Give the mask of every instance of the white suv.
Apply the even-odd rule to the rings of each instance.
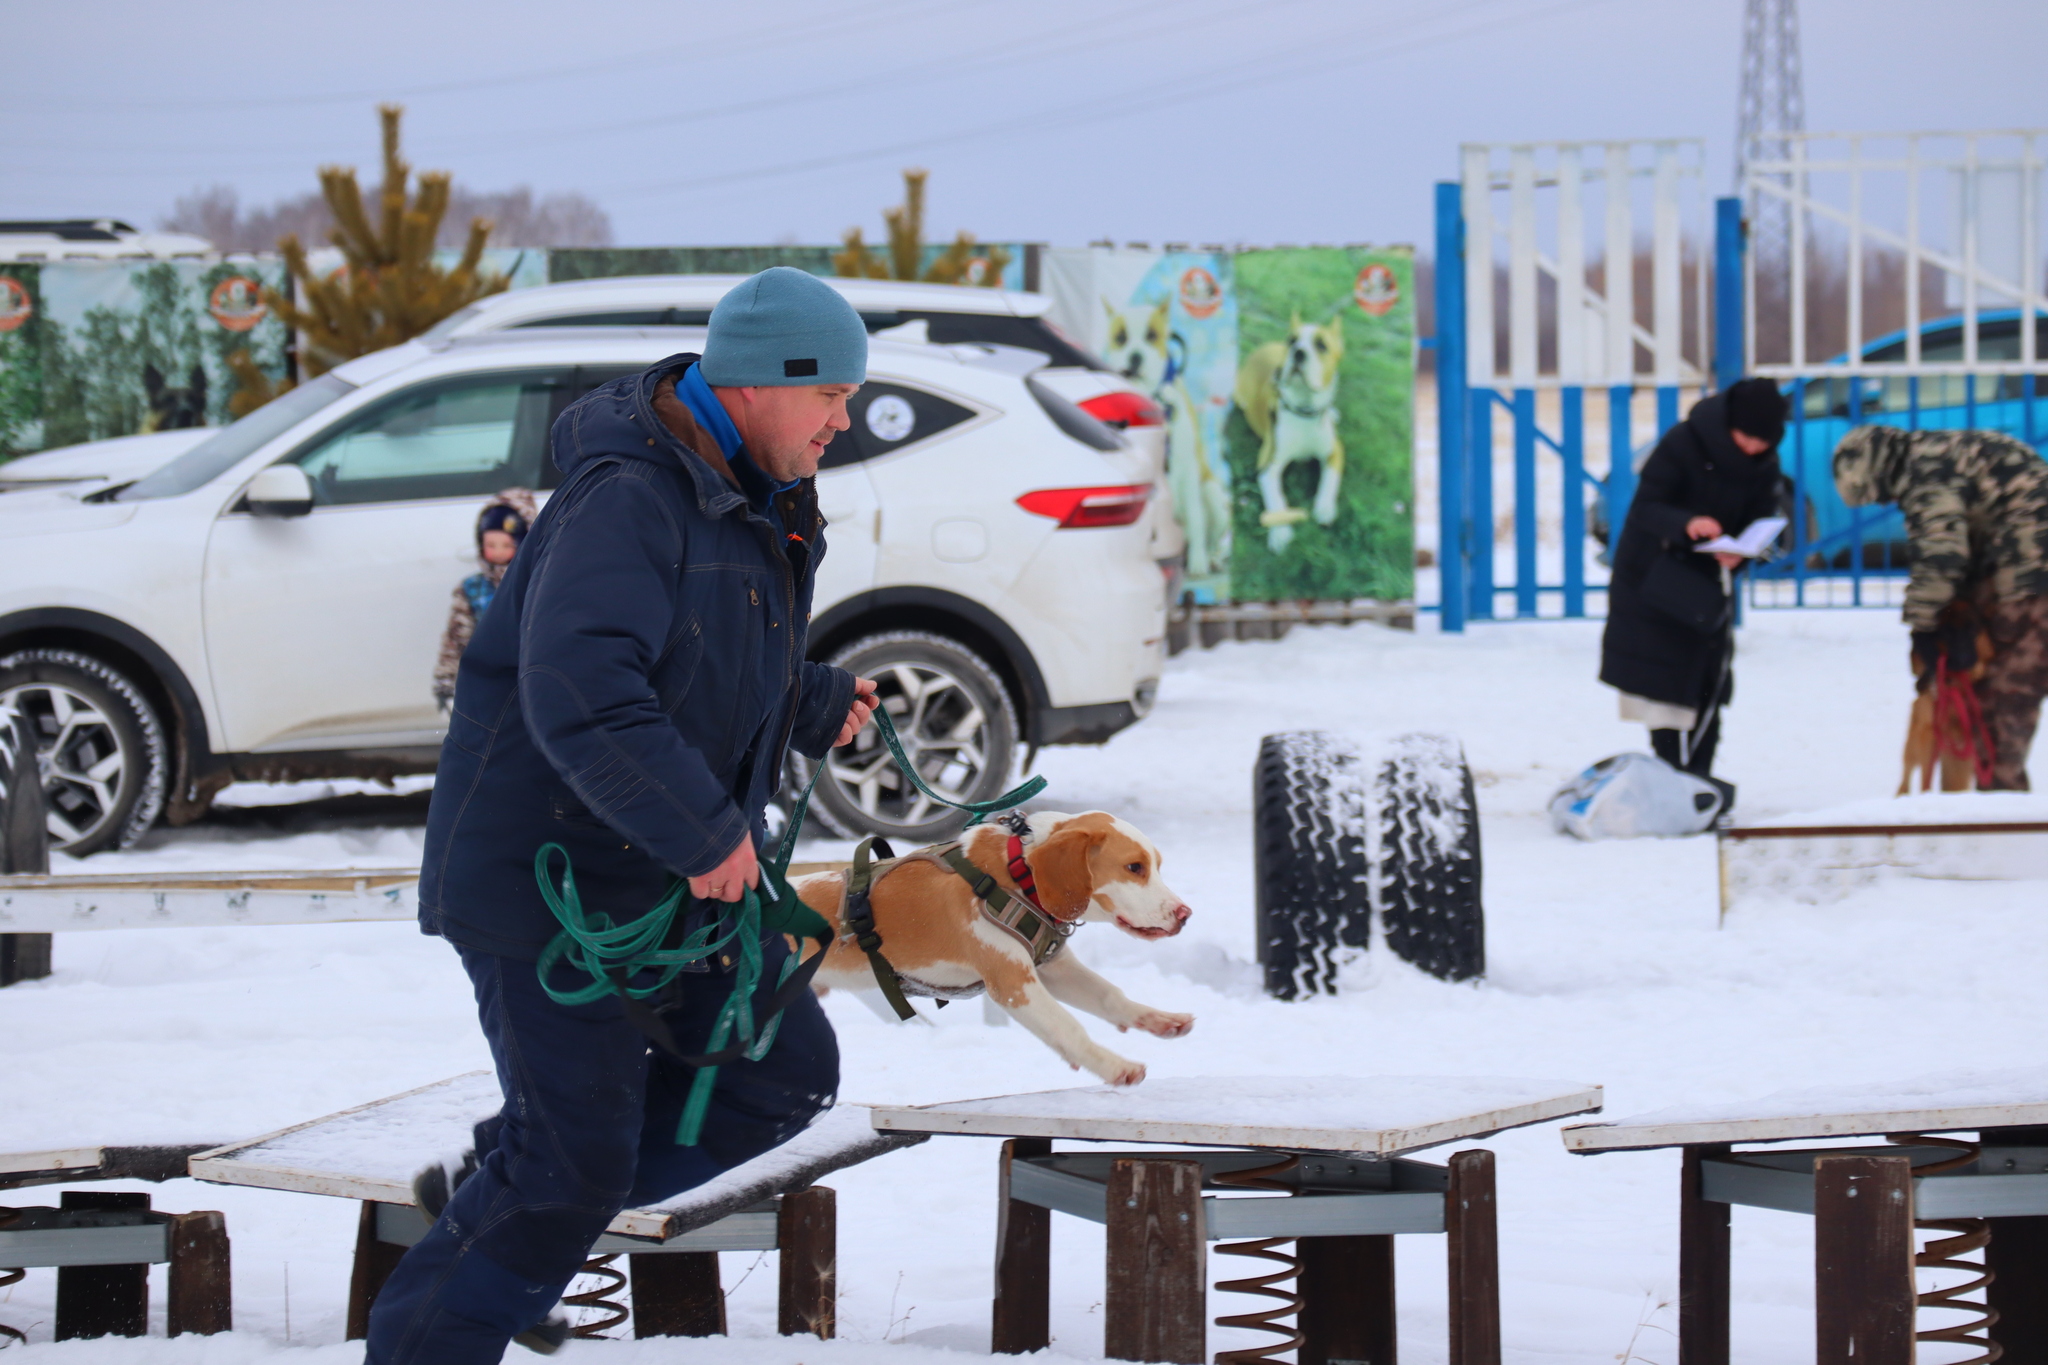
[[[948,345],[975,345],[1023,349],[1045,357],[1038,381],[1120,432],[1157,462],[1156,491],[1146,514],[1154,557],[1177,586],[1187,543],[1175,515],[1166,473],[1167,437],[1163,412],[1148,394],[1075,342],[1050,321],[1051,298],[1041,294],[976,287],[870,279],[831,278],[824,281],[846,297],[876,337]],[[561,283],[492,295],[454,313],[426,334],[429,340],[451,339],[498,331],[566,327],[627,326],[704,326],[723,295],[748,277],[738,275],[671,275],[602,278]]]
[[[195,818],[226,781],[431,772],[442,731],[430,678],[452,586],[475,568],[473,520],[491,494],[508,485],[552,486],[547,434],[559,411],[592,386],[702,344],[702,330],[614,326],[512,330],[417,341],[354,361],[305,384],[132,483],[53,485],[0,494],[0,702],[25,710],[42,730],[53,841],[78,855],[135,839],[165,810],[174,824]],[[983,800],[1007,786],[1018,745],[1100,742],[1146,713],[1161,673],[1166,593],[1146,522],[1157,461],[1047,385],[1042,354],[995,346],[947,346],[877,339],[848,430],[828,449],[817,487],[830,528],[809,635],[811,653],[876,676],[927,781],[954,797]],[[948,823],[898,777],[869,734],[836,752],[816,810],[836,829],[934,838]]]

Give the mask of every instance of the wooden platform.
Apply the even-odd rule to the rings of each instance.
[[[1296,1279],[1303,1365],[1395,1360],[1394,1235],[1447,1235],[1449,1365],[1500,1365],[1495,1156],[1485,1149],[1460,1151],[1443,1167],[1399,1158],[1404,1153],[1600,1108],[1602,1089],[1577,1083],[1484,1077],[1260,1077],[1168,1077],[1128,1088],[1087,1087],[873,1111],[878,1130],[1005,1137],[998,1163],[998,1224],[991,1343],[997,1353],[1029,1353],[1048,1347],[1052,1212],[1105,1224],[1104,1354],[1139,1361],[1205,1360],[1208,1244],[1229,1237],[1293,1242]],[[1053,1139],[1229,1147],[1229,1152],[1152,1149],[1054,1151]],[[1256,1240],[1217,1250],[1241,1257]]]
[[[873,1126],[885,1131],[1284,1149],[1380,1159],[1561,1117],[1600,1110],[1602,1087],[1571,1082],[1485,1077],[1261,1077],[1164,1077],[1130,1088],[1086,1087],[908,1107],[876,1106]]]
[[[1814,1088],[1782,1092],[1747,1101],[1671,1108],[1610,1121],[1566,1126],[1561,1134],[1568,1150],[1584,1154],[1706,1144],[1755,1143],[1876,1136],[1896,1132],[1950,1132],[2012,1127],[2048,1126],[2048,1067],[2017,1071],[1903,1080],[1890,1084]]]
[[[833,1190],[814,1182],[827,1174],[926,1139],[918,1134],[877,1132],[863,1109],[841,1105],[781,1146],[661,1205],[621,1211],[593,1247],[592,1272],[632,1286],[631,1318],[635,1336],[719,1334],[726,1330],[717,1256],[720,1251],[773,1250],[780,1252],[778,1321],[781,1332],[833,1336],[836,1295],[836,1200]],[[204,1181],[362,1200],[347,1319],[348,1338],[365,1336],[372,1302],[406,1249],[426,1234],[430,1223],[414,1202],[410,1181],[420,1167],[469,1147],[474,1124],[498,1112],[502,1097],[494,1074],[479,1070],[191,1157],[190,1173]],[[619,1254],[628,1254],[631,1278],[607,1267]],[[628,1317],[626,1305],[606,1299],[594,1307]]]
[[[190,1161],[190,1174],[200,1180],[410,1206],[413,1174],[435,1158],[467,1148],[474,1124],[498,1111],[502,1097],[494,1074],[479,1070],[258,1137],[195,1154]],[[663,1242],[742,1210],[786,1189],[802,1187],[834,1171],[925,1139],[918,1135],[875,1132],[862,1109],[843,1105],[781,1147],[661,1206],[623,1211],[608,1229],[614,1235]]]
[[[416,866],[317,870],[278,870],[60,874],[0,876],[0,935],[117,929],[264,924],[303,924],[416,919],[419,870]],[[847,862],[826,861],[792,864],[791,877],[845,869]]]
[[[1975,1227],[1988,1237],[1981,1263],[1992,1278],[1979,1303],[1938,1306],[1925,1328],[1953,1328],[1965,1322],[1954,1309],[1997,1310],[1987,1340],[2000,1346],[2009,1365],[2048,1362],[2048,1067],[1779,1092],[1750,1101],[1669,1108],[1606,1123],[1571,1125],[1561,1134],[1568,1150],[1583,1154],[1679,1147],[1679,1352],[1686,1365],[1729,1364],[1731,1208],[1740,1205],[1811,1214],[1815,1218],[1816,1358],[1867,1365],[1910,1365],[1915,1358],[1915,1234],[1945,1238]],[[1735,1146],[1945,1133],[1975,1133],[1975,1140],[1739,1150]]]

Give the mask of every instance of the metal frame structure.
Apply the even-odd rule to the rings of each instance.
[[[1930,425],[1925,408],[1960,409],[1960,420],[1934,419],[1934,426],[2002,427],[2032,445],[2047,435],[2035,411],[2044,364],[2038,323],[2048,312],[2042,281],[2044,152],[2048,152],[2048,129],[1845,134],[1771,131],[1744,148],[1742,194],[1759,216],[1771,207],[1790,223],[1786,258],[1776,266],[1752,254],[1744,271],[1741,304],[1743,353],[1760,359],[1748,370],[1786,383],[1792,400],[1791,449],[1805,452],[1811,420],[1832,420],[1837,405],[1851,427],[1867,420],[1890,421],[1914,430]],[[1847,579],[1847,605],[1863,605],[1870,593],[1866,580],[1900,579],[1906,571],[1887,545],[1874,557],[1866,541],[1896,514],[1884,509],[1852,509],[1845,527],[1810,536],[1806,515],[1794,515],[1789,553],[1751,575],[1751,605],[1764,605],[1767,585],[1789,583],[1790,605],[1807,605],[1812,579]],[[1821,360],[1809,355],[1809,324],[1815,319],[1814,268],[1837,252],[1845,274],[1843,354]],[[1986,300],[2019,314],[2016,357],[1987,359],[1980,344]],[[1905,321],[1897,359],[1868,358],[1873,302],[1895,304]],[[1875,300],[1868,265],[1873,250],[1895,252],[1903,265],[1896,298]],[[1949,317],[1958,318],[1962,348],[1955,358],[1930,359],[1922,353],[1927,324]],[[1781,269],[1785,304],[1778,331],[1765,331],[1758,307],[1759,283]],[[1930,310],[1923,277],[1931,271],[1960,292],[1960,311]],[[2016,387],[2020,403],[2013,422],[1986,411],[2004,387]],[[1888,381],[1902,381],[1905,401],[1869,406]],[[1832,387],[1813,395],[1812,385],[1838,381],[1847,402],[1836,404]],[[1924,402],[1923,383],[1932,380],[1944,396]],[[1960,402],[1946,392],[1955,378],[1962,380]],[[1794,467],[1787,472],[1818,480],[1822,474]],[[1984,377],[1995,381],[1988,396],[1978,385]]]
[[[1604,390],[1609,404],[1609,523],[1620,526],[1632,488],[1632,403],[1639,388],[1654,390],[1659,431],[1677,422],[1681,386],[1708,387],[1708,272],[1703,257],[1695,265],[1694,362],[1685,358],[1685,186],[1693,186],[1693,238],[1705,249],[1704,146],[1697,138],[1581,143],[1466,144],[1461,150],[1461,178],[1436,186],[1441,605],[1443,630],[1461,631],[1467,619],[1492,619],[1497,592],[1513,592],[1517,617],[1534,617],[1542,595],[1561,594],[1564,616],[1585,616],[1586,580],[1585,486],[1602,482],[1585,470],[1585,390]],[[1514,582],[1497,586],[1493,560],[1493,414],[1505,408],[1513,423]],[[1563,563],[1560,583],[1538,582],[1537,521],[1539,447],[1560,460],[1563,490]],[[1647,326],[1635,296],[1635,250],[1646,212],[1652,264]],[[1558,390],[1559,429],[1546,432],[1537,421],[1537,393]],[[1506,239],[1506,291],[1497,310],[1498,243]],[[1496,353],[1497,324],[1503,324],[1508,344],[1504,370]],[[1592,289],[1587,270],[1598,252],[1603,288]],[[1587,190],[1600,190],[1601,213],[1587,213]],[[1637,182],[1648,183],[1647,209],[1638,204]],[[1547,318],[1541,301],[1547,279],[1553,304]],[[1495,197],[1505,195],[1505,213],[1495,212]]]

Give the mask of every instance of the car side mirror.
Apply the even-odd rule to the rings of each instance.
[[[305,516],[313,509],[313,491],[309,478],[303,469],[295,464],[286,463],[269,466],[258,472],[247,487],[245,497],[249,511],[256,516],[286,518]]]

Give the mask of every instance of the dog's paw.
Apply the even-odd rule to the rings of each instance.
[[[1146,1078],[1147,1068],[1142,1063],[1112,1056],[1106,1059],[1106,1065],[1100,1068],[1093,1068],[1105,1083],[1117,1087],[1132,1086],[1140,1083]]]
[[[1177,1013],[1154,1009],[1147,1009],[1132,1020],[1130,1025],[1153,1035],[1164,1038],[1182,1037],[1192,1030],[1195,1019],[1192,1014]]]

